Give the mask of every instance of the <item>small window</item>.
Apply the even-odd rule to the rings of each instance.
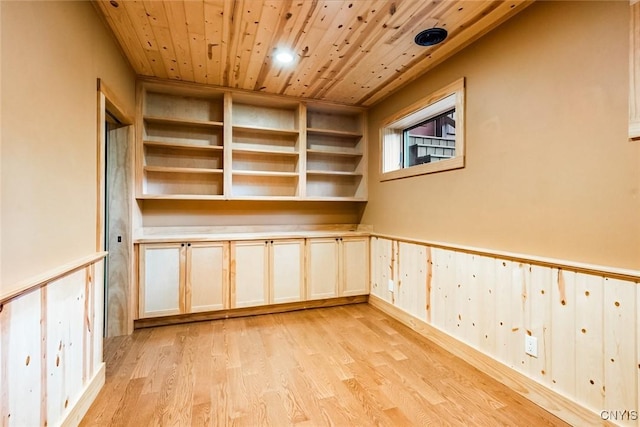
[[[384,121],[381,131],[382,151],[382,181],[460,168],[464,167],[464,78],[456,82],[416,103]]]

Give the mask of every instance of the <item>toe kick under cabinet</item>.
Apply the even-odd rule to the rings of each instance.
[[[348,237],[240,240],[201,242],[156,242],[139,244],[139,319],[273,305],[348,296],[367,295],[369,291],[369,236],[352,236]]]

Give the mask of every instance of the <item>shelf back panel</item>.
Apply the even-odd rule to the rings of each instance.
[[[276,177],[254,176],[234,175],[232,179],[232,195],[235,197],[256,197],[260,196],[277,197],[294,197],[299,195],[298,186],[299,181],[297,177]]]
[[[223,142],[222,129],[211,129],[194,126],[156,123],[148,122],[144,122],[143,139],[146,141],[154,141],[178,144],[189,144],[199,146],[223,146]]]
[[[159,195],[223,195],[223,174],[176,173],[146,171],[143,189],[144,194]]]
[[[307,127],[311,128],[350,132],[362,132],[362,127],[361,114],[335,114],[330,112],[307,110]]]
[[[233,152],[232,170],[253,171],[288,172],[298,172],[298,156],[259,153]]]
[[[361,172],[362,157],[338,156],[325,155],[325,154],[320,155],[316,153],[308,153],[307,158],[307,170],[314,171],[325,171],[348,172]]]
[[[146,96],[145,115],[181,119],[223,122],[223,106],[222,97],[214,98],[200,98],[174,95],[152,92],[147,92]]]
[[[152,146],[146,146],[144,150],[144,166],[181,167],[211,169],[223,169],[223,152],[219,150],[214,151],[210,150],[204,151],[187,150],[179,148]]]
[[[298,137],[294,135],[260,134],[262,133],[241,130],[233,130],[233,144],[238,148],[264,150],[277,150],[287,152],[298,152]]]
[[[259,105],[251,105],[239,103],[233,103],[233,125],[242,126],[249,126],[271,128],[285,130],[294,130],[298,129],[298,109],[277,108]]]
[[[362,149],[361,144],[362,138],[358,137],[334,137],[322,135],[313,135],[311,134],[307,136],[307,145],[308,149],[330,151],[348,153],[361,153]]]
[[[363,183],[362,176],[346,176],[338,175],[334,176],[316,175],[309,175],[307,178],[307,197],[333,197],[358,198],[363,197]]]

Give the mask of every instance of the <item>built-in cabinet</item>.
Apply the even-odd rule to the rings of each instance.
[[[309,239],[307,243],[307,278],[308,300],[321,299],[342,296],[349,296],[367,294],[369,290],[369,279],[368,272],[369,258],[368,251],[369,239],[364,237],[336,237],[338,238],[314,239]]]
[[[137,181],[137,198],[187,199],[290,200],[341,200],[364,201],[367,197],[366,185],[365,114],[362,109],[337,105],[302,101],[263,94],[253,94],[227,89],[219,89],[195,85],[141,81],[138,88],[139,122]]]
[[[305,244],[303,239],[295,240],[280,240],[270,241],[269,246],[269,258],[270,274],[271,288],[270,303],[274,304],[281,303],[300,301],[305,299],[304,290],[304,248]]]
[[[231,259],[233,260],[231,268],[231,308],[254,306],[299,301],[303,300],[304,268],[304,239],[275,240],[231,242]]]
[[[219,310],[228,308],[229,270],[229,242],[207,242],[205,243],[152,243],[140,245],[139,274],[140,281],[139,304],[139,316],[143,318],[201,312]]]
[[[352,237],[243,240],[216,242],[146,243],[139,244],[139,319],[145,318],[287,303],[347,296],[366,295],[369,291],[369,237],[361,236]]]

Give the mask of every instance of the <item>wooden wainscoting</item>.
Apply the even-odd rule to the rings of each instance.
[[[104,383],[105,374],[102,351],[103,317],[103,259],[106,253],[97,253],[40,276],[18,287],[19,291],[0,297],[0,426],[77,425]]]
[[[640,273],[590,266],[526,259],[471,250],[378,236],[371,239],[372,275],[370,303],[415,329],[570,423],[580,425],[602,422],[601,411],[636,411],[634,415],[621,416],[614,422],[624,425],[637,425],[639,364],[637,312],[640,307],[638,287]],[[537,358],[525,354],[525,338],[528,334],[537,338]]]

